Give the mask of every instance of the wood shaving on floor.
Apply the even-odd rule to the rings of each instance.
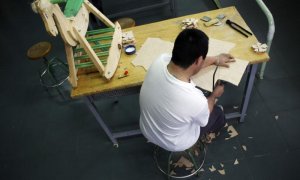
[[[226,123],[224,127],[228,127],[228,123]]]
[[[224,165],[224,164],[220,163],[220,165],[223,169]]]
[[[242,145],[243,150],[246,151],[247,151],[247,147],[244,145]]]
[[[212,172],[216,171],[216,169],[212,164],[212,167],[208,169]]]
[[[232,138],[238,135],[238,133],[232,125],[230,125],[229,127],[228,125],[227,132],[229,133],[230,137],[229,138],[225,138],[225,140],[231,139]]]
[[[176,175],[176,173],[172,170],[170,173],[170,175]]]
[[[193,167],[193,163],[191,162],[187,159],[185,157],[181,156],[179,160],[175,163],[174,164],[173,163],[174,167],[178,167],[176,166],[180,167],[184,166],[188,168],[189,168]]]
[[[225,175],[225,169],[221,169],[223,170],[218,170],[218,171],[221,175]]]
[[[234,165],[240,164],[239,163],[239,161],[237,159],[234,161]]]

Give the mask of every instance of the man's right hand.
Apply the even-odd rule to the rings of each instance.
[[[216,98],[220,97],[220,95],[221,97],[224,92],[224,85],[218,84],[215,86],[215,88],[212,93],[212,96]]]

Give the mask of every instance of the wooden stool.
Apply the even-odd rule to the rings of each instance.
[[[123,18],[121,18],[117,20],[120,25],[122,29],[133,27],[136,25],[134,24],[136,24],[134,19],[127,17]]]
[[[47,88],[55,88],[59,86],[65,82],[68,78],[68,73],[69,75],[67,64],[60,60],[59,58],[55,57],[50,60],[49,61],[46,57],[50,52],[52,48],[52,47],[51,43],[47,42],[39,42],[30,47],[27,52],[27,57],[31,60],[35,61],[38,60],[43,59],[43,65],[40,70],[39,74],[40,80],[41,85]],[[61,92],[57,89],[60,95],[64,97]]]
[[[198,141],[194,146],[186,150],[182,151],[174,152],[168,151],[158,146],[155,147],[154,154],[153,153],[155,163],[158,169],[163,173],[168,176],[169,180],[171,178],[185,178],[190,177],[196,174],[200,175],[200,170],[202,167],[204,163],[206,155],[206,151],[205,146],[201,141]]]

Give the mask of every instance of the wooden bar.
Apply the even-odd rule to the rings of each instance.
[[[100,29],[87,31],[86,35],[91,36],[89,35],[94,35],[110,32],[114,32],[114,28],[103,28],[105,29]]]
[[[82,60],[87,59],[90,57],[87,55],[84,55],[80,56],[74,57],[74,60]],[[99,57],[106,56],[110,55],[109,54],[109,52],[107,51],[103,51],[105,52],[99,52],[95,54]]]

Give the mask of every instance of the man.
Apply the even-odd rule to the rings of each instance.
[[[140,92],[140,108],[141,112],[140,119],[140,128],[144,136],[151,142],[169,151],[182,151],[189,148],[195,144],[201,134],[218,131],[225,125],[224,112],[217,106],[215,106],[215,100],[223,94],[224,90],[224,85],[217,85],[209,97],[206,98],[200,90],[196,88],[190,78],[197,73],[200,69],[208,66],[212,64],[228,67],[228,62],[234,61],[233,57],[228,54],[224,54],[214,57],[206,57],[208,50],[208,38],[206,34],[200,30],[194,29],[186,29],[179,34],[175,41],[172,53],[172,57],[164,53],[159,59],[155,60],[149,69],[146,76]]]

